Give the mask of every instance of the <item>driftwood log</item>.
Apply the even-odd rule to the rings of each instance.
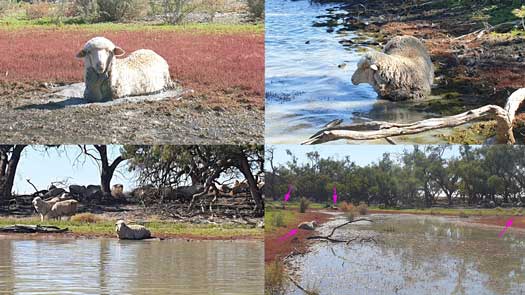
[[[366,221],[373,222],[373,220],[362,218],[361,219],[357,219],[343,223],[333,228],[330,234],[326,236],[311,236],[306,238],[309,240],[315,239],[320,240],[324,240],[329,241],[335,243],[346,243],[347,245],[354,241],[359,240],[361,241],[359,242],[369,242],[371,241],[376,243],[375,239],[371,237],[367,238],[355,237],[351,239],[345,240],[333,238],[332,237],[335,233],[336,230],[349,224],[354,223],[360,221]]]
[[[69,228],[64,228],[62,229],[58,227],[54,226],[32,225],[12,225],[8,226],[0,227],[0,232],[9,233],[60,233],[67,232]]]
[[[513,133],[513,125],[516,112],[525,99],[525,88],[521,88],[514,92],[508,99],[504,108],[496,105],[489,105],[451,116],[427,119],[412,123],[392,123],[379,121],[375,121],[357,124],[352,124],[344,126],[340,126],[340,124],[329,124],[302,143],[305,144],[319,144],[342,139],[355,140],[362,140],[385,139],[392,143],[390,137],[404,135],[421,133],[426,131],[450,127],[454,127],[462,125],[472,121],[484,118],[491,118],[496,120],[497,124],[495,142],[499,144],[515,144],[515,139]]]

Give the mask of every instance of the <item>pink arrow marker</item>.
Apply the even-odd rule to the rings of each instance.
[[[501,238],[502,238],[505,233],[507,229],[511,227],[513,223],[513,219],[512,218],[508,220],[506,224],[504,229],[499,233],[498,237]]]
[[[297,229],[292,229],[290,232],[283,236],[279,238],[279,241],[283,241],[295,235],[298,231]]]
[[[336,204],[337,202],[337,193],[336,188],[334,185],[333,192],[333,203]]]
[[[287,202],[290,198],[291,193],[292,189],[292,187],[290,184],[289,187],[288,191],[285,195],[284,197],[284,201]]]

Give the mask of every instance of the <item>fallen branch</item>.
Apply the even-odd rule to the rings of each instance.
[[[360,140],[385,139],[389,137],[420,133],[426,131],[450,127],[456,127],[481,118],[490,118],[495,119],[497,123],[496,130],[496,143],[501,144],[515,144],[515,139],[513,133],[513,124],[516,112],[525,99],[525,88],[521,88],[514,92],[508,99],[504,108],[496,105],[488,105],[462,113],[456,115],[439,118],[433,118],[411,123],[393,123],[378,121],[374,121],[357,124],[352,124],[344,126],[334,126],[326,127],[319,131],[301,144],[318,144],[341,139]]]
[[[68,231],[68,228],[64,228],[62,229],[55,226],[51,226],[31,225],[12,225],[10,226],[0,227],[0,232],[13,233],[62,233]]]
[[[305,294],[310,295],[314,295],[318,293],[310,291],[309,291],[303,287],[297,282],[289,275],[288,276],[289,280],[300,290],[304,292]]]
[[[367,238],[356,237],[348,240],[343,240],[332,238],[336,230],[346,225],[360,221],[366,221],[373,222],[372,220],[361,218],[362,219],[357,219],[344,223],[333,228],[330,234],[326,236],[313,236],[307,237],[308,240],[315,239],[325,240],[336,243],[344,243],[348,244],[359,239],[362,239],[359,241],[364,242],[368,242],[372,241],[376,243],[377,243],[377,241],[371,237]]]

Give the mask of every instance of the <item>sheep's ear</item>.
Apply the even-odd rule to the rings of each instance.
[[[86,51],[83,49],[79,51],[76,55],[77,58],[84,58],[86,55]]]
[[[375,71],[378,71],[379,70],[377,65],[376,64],[372,64],[371,66],[370,64],[370,68]]]
[[[116,56],[121,56],[125,54],[125,51],[119,47],[115,47],[115,50],[114,48],[113,52],[115,55]]]

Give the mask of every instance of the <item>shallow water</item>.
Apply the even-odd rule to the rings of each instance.
[[[460,219],[443,217],[394,215],[380,216],[376,215],[372,217],[376,222],[370,225],[351,225],[338,230],[339,234],[347,238],[359,235],[363,237],[374,236],[379,243],[354,243],[350,246],[339,244],[317,243],[312,252],[300,258],[292,262],[302,267],[301,286],[320,289],[320,294],[525,294],[525,232],[511,229],[500,240],[497,236],[500,229],[476,227],[462,223]],[[289,294],[304,294],[300,291],[295,290]]]
[[[202,241],[188,242],[184,240],[149,241],[87,240],[0,240],[0,294],[263,294],[264,279],[263,258],[263,242]]]
[[[331,121],[337,119],[344,119],[344,123],[360,122],[370,120],[378,120],[398,122],[411,122],[427,118],[430,114],[409,110],[410,103],[399,102],[395,103],[377,99],[377,95],[369,84],[352,85],[351,77],[362,54],[339,43],[342,39],[351,39],[357,37],[351,32],[338,32],[328,33],[326,27],[315,27],[311,25],[318,20],[317,16],[326,15],[326,9],[334,8],[335,4],[318,5],[306,0],[293,1],[287,0],[266,0],[266,140],[271,144],[284,143],[300,143]],[[414,142],[431,142],[436,143],[437,139],[428,134],[409,141]]]

